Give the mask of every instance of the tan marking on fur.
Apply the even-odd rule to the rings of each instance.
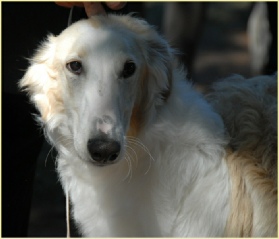
[[[42,119],[46,122],[51,119],[52,116],[62,112],[64,109],[63,102],[61,96],[60,97],[61,93],[58,89],[50,89],[46,94],[48,101],[42,102],[44,101],[39,102],[41,111]]]
[[[225,236],[236,237],[251,237],[252,229],[253,213],[251,200],[250,196],[247,192],[247,190],[243,173],[244,168],[242,164],[245,163],[240,158],[229,152],[227,158],[226,158],[230,174],[232,187],[231,188],[230,215],[228,219],[225,231]]]
[[[148,71],[147,67],[144,67],[143,71],[140,78],[138,90],[139,90],[138,94],[138,98],[132,111],[132,113],[130,121],[130,126],[128,131],[127,136],[131,136],[136,137],[138,134],[141,128],[144,127],[145,121],[145,117],[147,108],[148,100],[148,89],[147,85]]]
[[[53,64],[48,62],[48,57],[47,59],[45,55],[49,53],[46,51],[39,52],[41,59],[37,56],[33,59],[37,58],[36,62],[35,59],[33,64],[28,70],[24,77],[20,83],[20,87],[25,89],[31,95],[31,99],[38,109],[40,111],[41,119],[45,122],[49,121],[53,116],[64,111],[63,101],[61,97],[62,93],[60,82],[59,83],[57,72],[60,70],[58,64]],[[43,59],[44,56],[46,59]]]
[[[29,92],[33,92],[31,98],[39,110],[41,115],[42,120],[45,122],[49,121],[52,117],[52,116],[62,112],[64,111],[63,101],[61,97],[61,92],[59,88],[55,88],[51,89],[46,87],[46,91],[42,91],[34,86],[34,85],[30,84],[29,86],[28,84],[28,90]]]
[[[131,136],[136,137],[138,134],[140,130],[143,126],[143,121],[144,123],[142,111],[141,107],[137,107],[139,106],[133,108],[131,119],[130,122],[130,126],[128,131],[127,136]]]
[[[132,136],[136,137],[138,134],[141,128],[144,127],[145,122],[145,118],[149,107],[150,107],[150,95],[150,90],[148,87],[148,83],[149,77],[151,73],[147,66],[146,65],[143,69],[143,73],[141,75],[139,85],[139,89],[138,98],[136,104],[133,109],[131,118],[130,122],[130,126],[128,131],[127,136]],[[162,99],[166,102],[168,99],[170,95],[172,86],[172,72],[170,68],[167,72],[168,72],[168,76],[167,76],[169,84],[167,89],[162,91],[161,94]]]
[[[245,153],[239,153],[228,150],[226,159],[229,170],[232,185],[231,192],[230,212],[225,231],[225,236],[236,237],[249,237],[253,236],[274,237],[277,235],[277,190],[275,181],[271,178],[269,174],[261,165],[257,164],[255,158],[253,158],[249,152]],[[260,224],[258,221],[260,217]]]

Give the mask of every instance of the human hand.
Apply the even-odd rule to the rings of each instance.
[[[74,6],[80,7],[84,7],[87,15],[89,17],[93,15],[103,14],[104,16],[106,13],[106,12],[104,8],[101,3],[102,2],[56,2],[57,5],[70,8]],[[105,2],[104,5],[105,3],[107,7],[113,10],[118,10],[122,8],[126,5],[126,2]]]

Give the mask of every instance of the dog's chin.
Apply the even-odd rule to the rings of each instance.
[[[115,164],[118,162],[108,163],[100,163],[92,161],[93,162],[91,162],[93,166],[100,167],[107,167]]]
[[[117,159],[111,162],[112,161],[104,162],[98,162],[92,159],[90,159],[89,164],[90,162],[93,166],[100,167],[109,167],[109,166],[117,164],[120,160],[118,157]]]

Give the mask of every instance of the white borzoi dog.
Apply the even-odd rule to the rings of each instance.
[[[241,154],[228,150],[228,139],[222,118],[185,79],[186,75],[183,69],[176,64],[173,52],[165,40],[157,34],[155,30],[144,21],[128,16],[101,16],[79,21],[65,30],[57,37],[49,36],[32,59],[31,65],[19,85],[30,93],[31,99],[40,111],[40,119],[50,142],[58,151],[57,167],[65,193],[69,194],[72,210],[72,215],[82,235],[88,237],[172,237],[267,236],[276,236],[277,230],[276,194],[272,183],[265,177],[265,184],[259,190],[253,189],[245,177],[245,165],[241,165]]]

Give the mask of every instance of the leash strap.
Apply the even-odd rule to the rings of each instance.
[[[67,26],[69,27],[72,23],[73,13],[74,8],[73,6],[70,10],[69,17],[68,18],[68,22]]]
[[[70,10],[70,11],[67,24],[68,27],[74,23],[75,22],[81,19],[85,19],[87,18],[84,8],[78,7],[73,6]]]
[[[67,234],[67,238],[70,238],[70,207],[69,198],[69,194],[67,190],[66,193],[66,220]]]

